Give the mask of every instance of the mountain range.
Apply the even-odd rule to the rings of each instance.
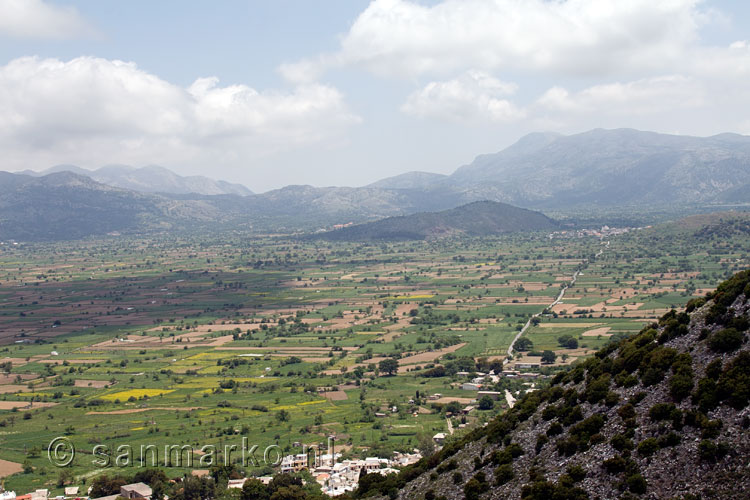
[[[727,133],[705,138],[663,134],[627,129],[606,130],[596,129],[584,133],[567,136],[550,133],[535,133],[527,135],[511,146],[497,153],[478,156],[471,164],[460,167],[451,176],[426,176],[415,172],[380,181],[380,185],[392,186],[400,178],[410,180],[408,188],[432,192],[436,196],[448,193],[461,196],[467,200],[486,199],[505,202],[529,208],[611,207],[622,206],[739,202],[750,202],[750,137]]]
[[[154,193],[219,195],[224,194],[249,195],[253,192],[241,184],[231,183],[202,176],[181,176],[164,167],[153,165],[137,168],[125,165],[108,165],[95,170],[89,170],[73,165],[58,165],[49,169],[39,172],[28,170],[17,173],[34,176],[41,176],[65,171],[88,177],[100,183],[115,187],[141,192]]]
[[[660,207],[711,210],[719,206],[750,203],[750,137],[725,133],[707,138],[669,135],[628,129],[596,130],[569,136],[547,133],[530,134],[498,153],[483,155],[449,175],[420,172],[409,172],[361,187],[320,187],[293,185],[255,195],[241,185],[199,177],[183,177],[161,167],[111,166],[92,171],[64,164],[44,172],[4,173],[0,182],[0,239],[55,239],[58,233],[68,238],[106,232],[190,228],[199,225],[215,229],[226,224],[262,232],[313,232],[339,224],[370,222],[389,217],[448,210],[476,201],[495,201],[529,209],[558,213],[577,211],[620,213],[622,208],[653,213]],[[53,227],[62,218],[71,222],[66,232]],[[106,220],[97,220],[97,213]]]
[[[30,240],[49,240],[72,239],[112,232],[132,232],[194,226],[203,223],[221,221],[225,216],[221,209],[222,196],[212,196],[209,203],[197,197],[181,200],[161,195],[143,193],[114,187],[99,183],[87,177],[65,171],[38,177],[0,172],[0,239]]]

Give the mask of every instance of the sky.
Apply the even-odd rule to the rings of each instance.
[[[63,163],[94,169],[107,164],[162,165],[182,175],[202,175],[242,183],[258,193],[291,184],[358,186],[412,170],[449,173],[481,154],[499,151],[529,132],[550,131],[572,134],[595,128],[629,127],[666,133],[705,136],[726,132],[750,135],[750,2],[698,0],[402,0],[146,1],[0,0],[0,170],[41,170]]]

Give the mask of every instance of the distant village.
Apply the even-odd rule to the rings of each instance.
[[[565,238],[575,238],[592,237],[605,238],[625,234],[632,231],[640,230],[650,228],[651,226],[640,227],[634,228],[630,227],[618,228],[613,228],[605,225],[598,229],[576,229],[557,231],[553,232],[548,235],[548,239]]]

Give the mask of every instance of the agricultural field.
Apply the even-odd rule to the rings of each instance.
[[[319,444],[335,437],[336,450],[352,456],[388,456],[393,450],[432,449],[434,433],[460,434],[508,408],[502,395],[486,409],[476,408],[477,391],[460,388],[479,372],[499,375],[485,380],[481,389],[516,395],[545,384],[545,378],[499,377],[501,371],[517,369],[543,375],[580,360],[607,343],[630,334],[693,297],[703,296],[731,274],[750,265],[750,239],[745,235],[696,238],[644,228],[612,236],[533,235],[378,244],[328,243],[315,240],[235,235],[216,239],[194,237],[110,238],[67,243],[7,246],[0,248],[0,466],[6,488],[27,491],[45,487],[57,492],[66,481],[48,460],[46,447],[55,437],[66,436],[78,450],[70,472],[80,482],[106,470],[92,465],[94,447],[189,445],[193,447],[239,445],[243,437],[262,448],[274,444],[285,453],[296,453],[300,444]],[[196,451],[191,464],[169,461],[167,469],[171,477],[205,467]],[[269,472],[266,468],[246,466],[251,473]],[[555,355],[541,363],[544,350]],[[511,356],[507,351],[521,331]],[[462,415],[467,403],[476,407]]]

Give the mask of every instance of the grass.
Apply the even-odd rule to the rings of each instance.
[[[24,412],[0,411],[0,447],[4,459],[32,464],[34,472],[7,477],[5,487],[22,492],[44,487],[59,495],[56,470],[47,463],[44,450],[51,439],[65,434],[81,451],[71,470],[78,481],[99,473],[86,452],[96,445],[189,444],[218,445],[247,437],[262,448],[272,443],[291,453],[295,442],[316,443],[334,433],[352,456],[386,455],[394,449],[412,450],[423,436],[446,431],[446,415],[425,396],[436,393],[460,398],[475,395],[459,388],[460,377],[425,377],[428,367],[467,357],[503,356],[518,329],[553,300],[581,263],[602,246],[596,238],[549,239],[542,235],[510,235],[503,238],[381,244],[333,244],[276,238],[251,239],[228,235],[219,240],[196,236],[93,240],[52,245],[36,244],[0,252],[0,327],[7,345],[0,345],[0,358],[16,358],[10,376],[28,376],[20,393],[0,394],[0,400],[56,402],[57,406]],[[556,338],[570,334],[592,350],[604,344],[608,338],[581,337],[589,328],[610,327],[609,333],[637,331],[657,310],[686,303],[697,289],[709,289],[739,268],[748,266],[749,239],[737,236],[730,241],[666,241],[636,232],[615,238],[600,259],[586,264],[583,274],[565,298],[573,305],[565,315],[544,314],[540,320],[552,328],[532,327],[526,333],[537,349],[561,350]],[[456,352],[392,377],[372,374],[369,359],[385,356],[402,357],[438,349],[459,342],[467,344]],[[617,313],[572,314],[612,297],[614,307],[643,301],[643,306],[624,319]],[[241,332],[222,346],[212,344],[219,336],[234,333],[236,323],[256,323],[259,329]],[[348,395],[346,400],[327,400],[317,388],[339,387]],[[478,425],[504,408],[502,401],[494,411],[467,416],[469,425]],[[107,388],[74,387],[74,380],[101,380],[113,385]],[[489,389],[523,389],[520,382],[505,379]],[[55,351],[59,366],[41,363]],[[167,474],[176,477],[188,469],[172,466]],[[621,294],[634,287],[638,295],[620,300]],[[212,332],[192,335],[198,326]],[[666,295],[652,290],[667,285]],[[134,342],[118,341],[133,334]],[[99,360],[82,365],[75,360]]]

